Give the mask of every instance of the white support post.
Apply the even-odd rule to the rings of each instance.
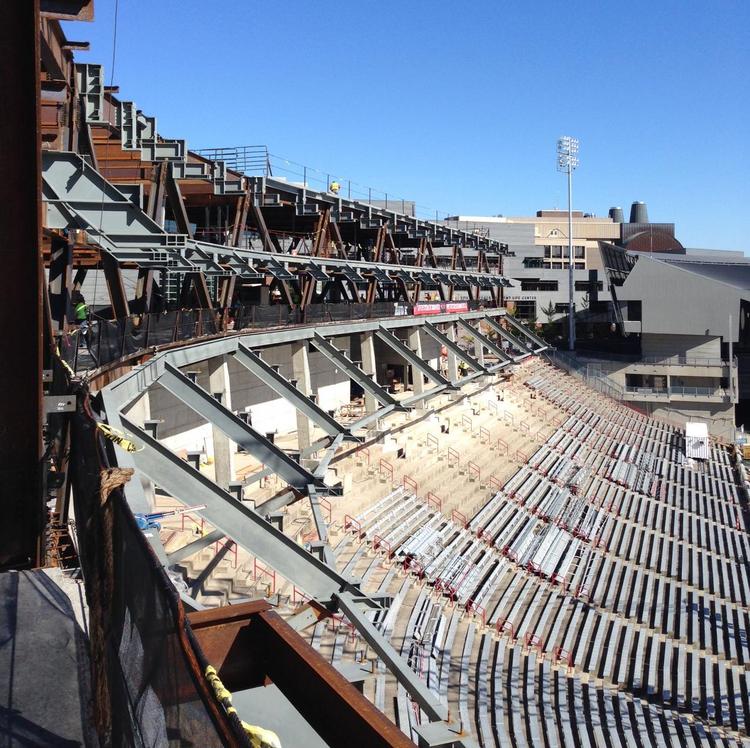
[[[451,382],[455,382],[458,378],[459,374],[458,369],[458,359],[455,354],[449,350],[447,355],[448,373],[448,378]],[[451,323],[448,328],[447,336],[452,342],[457,343],[457,338],[456,327],[455,323]]]
[[[297,383],[297,389],[306,396],[311,396],[311,379],[307,341],[292,342],[292,366],[293,378]],[[312,433],[313,425],[308,417],[301,410],[296,410],[298,449],[302,450],[310,446],[312,442]]]
[[[418,327],[410,329],[408,343],[409,348],[414,351],[419,358],[423,360],[420,332]],[[412,365],[411,370],[413,386],[412,386],[414,395],[419,395],[423,394],[425,390],[423,373]],[[418,402],[417,407],[421,409],[427,407],[424,400]]]
[[[146,388],[141,395],[134,401],[127,411],[128,418],[141,426],[151,419],[150,392]],[[152,481],[140,471],[136,473],[139,477],[148,506],[149,511],[153,511],[155,506],[155,495]]]
[[[226,490],[231,482],[235,481],[235,454],[236,450],[227,436],[213,424],[212,426],[213,456],[214,460],[215,480],[216,484]],[[225,356],[218,356],[208,360],[209,393],[218,399],[224,407],[231,410],[231,390],[228,364]]]
[[[374,344],[374,336],[373,332],[366,332],[361,335],[362,370],[367,374],[371,375],[376,382],[377,367]],[[365,391],[365,409],[368,414],[375,412],[379,406],[378,402],[373,395]]]

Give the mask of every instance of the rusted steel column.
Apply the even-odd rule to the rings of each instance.
[[[44,516],[41,474],[42,438],[42,301],[43,283],[41,245],[41,185],[39,0],[0,3],[0,99],[11,107],[0,118],[0,201],[5,217],[0,253],[4,281],[0,301],[5,362],[0,368],[0,510],[4,519],[0,524],[0,568],[39,565]]]

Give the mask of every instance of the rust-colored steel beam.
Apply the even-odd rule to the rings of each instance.
[[[41,562],[45,504],[42,492],[42,426],[43,280],[41,217],[41,161],[39,0],[28,0],[24,2],[0,2],[0,99],[13,108],[0,116],[0,201],[5,217],[0,255],[5,282],[0,300],[0,319],[8,322],[3,327],[5,350],[12,353],[10,361],[0,368],[0,509],[4,518],[0,526],[0,568],[35,566]]]
[[[406,748],[413,745],[410,740],[332,666],[304,640],[262,600],[188,614],[188,620],[206,658],[214,666],[227,689],[234,691],[257,687],[270,682],[274,683],[315,731],[330,745],[358,745],[376,748]]]

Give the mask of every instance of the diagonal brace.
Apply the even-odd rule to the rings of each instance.
[[[512,334],[491,318],[485,318],[485,321],[504,339],[520,351],[520,354],[513,360],[521,360],[533,354],[527,348],[526,344],[516,336]]]
[[[425,322],[423,328],[426,333],[443,345],[458,358],[466,363],[474,372],[488,373],[487,368],[483,366],[475,359],[466,352],[456,343],[449,338],[431,323]]]
[[[293,582],[309,596],[322,602],[330,601],[334,593],[341,589],[350,589],[355,596],[360,597],[361,593],[334,570],[318,560],[256,512],[237,501],[233,495],[222,489],[136,425],[121,417],[122,424],[142,445],[143,449],[133,454],[136,468],[173,497],[188,506],[197,502],[205,505],[204,509],[196,511],[215,528],[234,541],[241,547],[275,569],[281,576]]]
[[[403,358],[413,367],[422,373],[430,380],[439,386],[447,387],[451,387],[451,383],[412,350],[398,338],[385,328],[381,326],[375,333],[377,337]]]
[[[289,402],[330,436],[336,436],[342,433],[346,439],[355,440],[348,429],[340,424],[306,395],[268,364],[256,353],[241,343],[233,354],[236,360],[276,393]]]
[[[326,491],[325,485],[288,455],[225,407],[201,387],[194,383],[172,364],[165,362],[163,372],[157,380],[162,386],[221,431],[230,439],[242,447],[258,461],[270,468],[295,490],[304,493],[308,484],[313,483],[320,486],[321,490]]]
[[[318,351],[327,358],[342,369],[354,381],[367,391],[384,406],[392,406],[398,410],[402,409],[399,403],[382,387],[374,381],[374,379],[357,366],[341,351],[334,346],[319,333],[315,332],[313,341]]]
[[[506,364],[512,362],[512,357],[507,354],[502,348],[463,319],[458,319],[459,326],[463,329],[483,346],[488,350],[498,356],[499,360]]]

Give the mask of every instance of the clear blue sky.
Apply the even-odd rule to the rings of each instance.
[[[750,250],[748,238],[750,150],[750,1],[695,2],[502,2],[487,0],[465,3],[429,0],[350,2],[227,0],[120,0],[115,84],[146,113],[157,116],[161,135],[185,138],[191,148],[262,143],[273,153],[450,213],[528,215],[540,208],[566,204],[564,177],[555,171],[554,152],[557,136],[570,133],[581,138],[581,164],[574,181],[574,207],[601,215],[613,204],[627,209],[634,199],[647,201],[652,221],[675,221],[678,237],[686,246]],[[110,82],[114,0],[97,0],[94,24],[66,24],[68,38],[91,40],[91,52],[77,58],[104,63],[106,82]]]

